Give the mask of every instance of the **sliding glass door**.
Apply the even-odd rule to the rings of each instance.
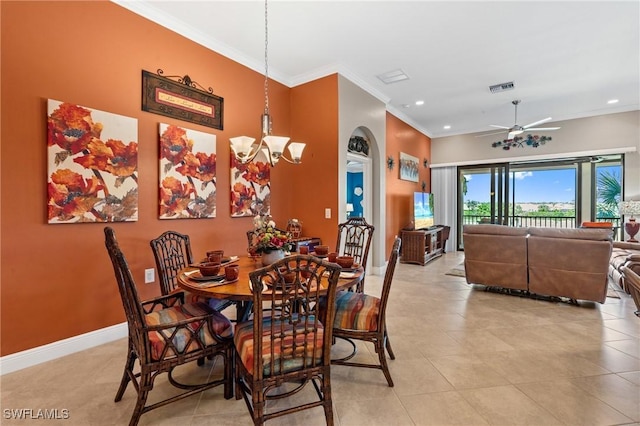
[[[464,167],[458,168],[459,186],[458,192],[459,196],[458,222],[459,226],[458,234],[459,248],[463,248],[462,233],[462,225],[467,224],[480,223],[509,224],[510,208],[510,193],[509,164],[505,163]]]
[[[576,228],[584,221],[608,221],[613,223],[615,231],[619,226],[619,217],[617,207],[622,192],[623,160],[622,155],[587,157],[542,161],[520,162],[458,167],[458,235],[459,249],[463,249],[462,228],[464,224],[488,223],[526,227],[530,226],[543,227]]]

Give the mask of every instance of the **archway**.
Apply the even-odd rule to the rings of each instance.
[[[379,275],[385,268],[385,230],[383,214],[384,210],[384,182],[380,177],[385,175],[380,172],[380,159],[385,156],[380,154],[380,147],[373,133],[366,126],[359,126],[353,130],[349,138],[340,144],[339,191],[339,210],[340,218],[346,219],[350,214],[364,217],[367,221],[375,226],[374,236],[369,257],[370,261],[368,272]],[[353,179],[349,179],[349,173],[362,173],[361,184],[353,184]],[[347,212],[347,204],[354,204],[354,201],[360,203],[359,207],[354,205],[352,212]],[[359,183],[359,177],[354,180]]]

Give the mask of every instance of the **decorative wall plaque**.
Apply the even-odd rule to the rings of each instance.
[[[210,86],[207,91],[197,89],[201,86],[187,75],[183,77],[174,76],[164,77],[162,69],[158,69],[157,74],[142,70],[142,110],[222,130],[223,126],[223,98],[213,94],[213,90]],[[177,78],[176,82],[168,77]]]

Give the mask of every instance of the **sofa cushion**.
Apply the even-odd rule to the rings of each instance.
[[[620,268],[634,252],[624,249],[614,247],[610,259],[610,263],[616,270],[620,270]]]
[[[463,237],[465,254],[465,276],[468,284],[481,284],[519,290],[527,290],[528,286],[527,279],[527,228],[520,228],[486,224],[488,225],[465,225]]]
[[[608,229],[601,229],[597,228],[589,229],[559,228],[545,228],[529,227],[529,235],[534,236],[552,238],[558,238],[576,240],[578,240],[612,241],[612,231]]]
[[[528,228],[520,227],[512,227],[500,225],[490,224],[480,224],[476,225],[463,225],[463,233],[476,234],[502,235],[513,236],[526,236],[528,233]]]
[[[529,291],[536,294],[557,296],[575,299],[589,300],[602,303],[606,300],[607,280],[612,244],[607,230],[589,229],[532,229],[528,242]]]

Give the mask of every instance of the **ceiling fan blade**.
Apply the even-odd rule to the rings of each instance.
[[[561,128],[559,127],[550,127],[546,128],[528,128],[524,130],[526,131],[546,131],[557,130]]]
[[[536,125],[541,124],[548,121],[552,119],[552,117],[547,117],[547,118],[531,123],[524,126],[521,126],[525,129],[527,129],[531,127]]]
[[[503,134],[508,133],[505,131],[501,131],[497,132],[488,133],[477,135],[474,137],[483,137],[492,135]]]
[[[509,127],[497,125],[488,125],[491,127],[499,128],[508,130],[511,128]]]

